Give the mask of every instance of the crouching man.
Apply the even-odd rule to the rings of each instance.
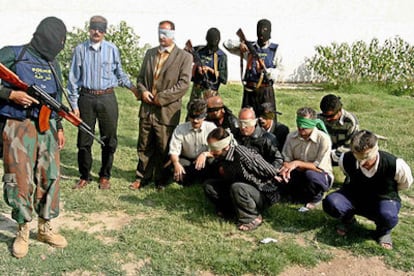
[[[331,194],[324,199],[323,204],[324,211],[335,218],[340,219],[342,223],[337,227],[337,233],[343,236],[356,221],[354,216],[359,215],[363,216],[375,222],[376,226],[374,237],[383,248],[388,249],[392,249],[391,230],[398,224],[398,215],[401,205],[401,200],[397,191],[408,188],[412,184],[413,180],[410,168],[405,161],[391,154],[378,149],[377,138],[373,133],[365,130],[361,130],[351,139],[351,151],[342,155],[339,161],[339,165],[344,172],[349,176],[349,183],[345,183],[341,189]]]
[[[168,183],[163,179],[168,178],[171,171],[174,171],[174,179],[177,183],[188,186],[198,181],[204,180],[208,173],[208,165],[207,158],[210,157],[208,150],[207,139],[207,135],[216,127],[214,123],[205,121],[207,114],[207,103],[202,99],[193,99],[188,106],[188,116],[191,121],[180,124],[176,127],[171,138],[169,148],[169,152],[171,164],[167,169],[163,171],[162,182],[161,180],[162,185],[166,185]]]
[[[264,160],[262,156],[249,148],[239,145],[235,145],[232,141],[232,137],[225,129],[218,127],[208,134],[207,141],[210,149],[210,153],[214,156],[218,172],[220,177],[216,179],[210,179],[205,181],[205,191],[207,196],[215,205],[219,214],[224,211],[234,211],[237,217],[239,230],[244,231],[254,230],[262,224],[263,220],[261,214],[263,210],[279,200],[276,177],[278,172],[276,168]]]

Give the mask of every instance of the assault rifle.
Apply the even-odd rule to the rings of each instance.
[[[203,79],[202,83],[204,83],[207,85],[206,89],[211,89],[212,86],[207,73],[203,69],[202,71],[203,64],[200,56],[196,50],[193,47],[191,40],[187,40],[186,45],[185,43],[185,48],[193,57],[193,61],[196,66],[197,69],[201,67]]]
[[[258,61],[264,70],[266,69],[263,59],[261,59],[256,50],[253,46],[251,42],[247,40],[241,28],[236,32],[236,33],[239,38],[240,38],[240,42],[243,42],[247,47],[251,55],[258,60]]]
[[[263,70],[261,73],[259,81],[257,84],[257,87],[260,87],[264,77],[264,73],[266,72],[266,66],[264,62],[260,57],[256,50],[253,46],[251,42],[247,40],[241,28],[240,27],[236,33],[240,40],[240,42],[244,43],[247,47],[249,51],[249,52],[259,63]]]
[[[49,121],[50,115],[52,110],[75,126],[89,135],[102,145],[104,145],[104,142],[93,134],[91,128],[77,116],[66,106],[56,100],[45,91],[41,88],[35,85],[30,86],[24,82],[13,72],[1,63],[0,64],[0,78],[16,88],[26,92],[26,93],[35,98],[40,102],[41,106],[39,114],[39,131],[44,132],[50,128]]]

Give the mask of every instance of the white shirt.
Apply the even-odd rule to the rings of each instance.
[[[395,174],[394,179],[398,184],[398,190],[402,190],[406,189],[410,187],[413,181],[413,178],[410,167],[408,165],[403,159],[399,158],[397,158],[396,163],[396,170]],[[358,169],[359,168],[364,175],[368,178],[369,178],[373,177],[376,173],[378,169],[379,163],[379,153],[377,153],[377,158],[375,163],[373,167],[369,170],[363,167],[360,167],[358,161],[356,161],[356,168]],[[342,171],[345,173],[343,165],[343,160],[344,154],[342,154],[339,161],[339,165]]]

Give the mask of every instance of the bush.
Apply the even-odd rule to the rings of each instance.
[[[132,81],[134,81],[138,75],[145,52],[151,46],[147,43],[142,47],[139,46],[139,41],[140,37],[135,33],[132,27],[129,27],[125,21],[121,21],[118,26],[111,25],[108,27],[105,39],[115,44],[119,48],[123,70],[128,74]],[[89,39],[89,28],[88,30],[89,23],[86,21],[84,28],[73,28],[73,32],[68,32],[64,50],[60,53],[59,57],[65,82],[67,81],[73,52],[74,48],[79,44]]]
[[[368,44],[363,41],[357,41],[349,45],[346,43],[339,44],[334,42],[327,46],[315,46],[316,54],[312,57],[306,60],[307,68],[313,72],[318,80],[328,82],[335,86],[368,82],[379,83],[387,86],[393,94],[399,95],[404,94],[411,94],[413,91],[412,83],[414,74],[414,47],[398,36],[394,38],[385,40],[384,44],[380,45],[379,40],[375,38]]]

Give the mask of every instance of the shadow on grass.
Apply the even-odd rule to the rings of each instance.
[[[68,148],[61,152],[61,171],[62,175],[68,179],[72,179],[75,181],[79,180],[80,173],[78,169],[77,154],[77,147]],[[111,172],[113,178],[117,178],[122,179],[129,183],[134,180],[135,172],[134,168],[131,170],[123,169],[114,162]],[[98,174],[102,163],[100,157],[100,148],[98,154],[93,153],[93,161],[91,171],[90,173],[93,181],[96,181],[100,178]],[[122,160],[125,162],[136,163],[136,156],[130,156],[129,160]]]
[[[318,209],[306,212],[299,212],[298,210],[302,205],[298,204],[294,204],[286,202],[282,202],[274,205],[268,209],[264,212],[265,218],[268,223],[271,227],[277,231],[283,232],[298,233],[304,232],[316,229],[323,225],[327,223],[327,218],[325,214],[322,210]]]
[[[281,232],[289,232],[295,234],[297,234],[309,231],[315,231],[315,239],[330,246],[341,247],[352,247],[368,240],[372,241],[373,231],[372,226],[370,226],[358,223],[352,227],[345,237],[337,234],[336,227],[340,222],[328,216],[322,209],[318,209],[302,213],[297,211],[300,205],[296,205],[289,203],[281,203],[273,206],[265,212],[266,221],[274,230]]]
[[[17,229],[17,225],[15,221],[6,216],[2,214],[0,214],[0,242],[5,244],[7,247],[9,254],[11,251],[13,242],[15,237],[15,233]],[[6,254],[5,251],[4,254]]]
[[[317,232],[315,238],[319,241],[331,246],[345,248],[352,248],[356,246],[364,243],[368,241],[374,241],[373,236],[374,230],[370,229],[366,226],[359,223],[350,228],[348,232],[345,236],[339,236],[336,231],[336,227],[340,221],[332,219],[327,223],[322,226]]]
[[[168,212],[170,211],[180,215],[185,219],[194,223],[202,223],[206,218],[206,216],[217,217],[215,214],[214,207],[206,198],[201,184],[196,184],[191,186],[185,187],[175,183],[168,185],[163,191],[157,191],[153,183],[142,188],[134,194],[120,196],[119,199],[128,203],[135,204],[138,202],[146,207],[155,208],[162,208]],[[144,195],[139,194],[144,192]]]

